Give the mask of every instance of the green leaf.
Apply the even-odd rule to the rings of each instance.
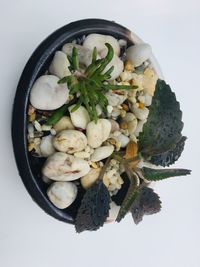
[[[174,148],[164,153],[157,155],[152,156],[149,161],[150,162],[154,164],[154,165],[161,166],[166,167],[164,166],[169,166],[173,164],[178,160],[182,153],[184,149],[185,142],[187,138],[184,135],[180,140],[175,146]]]
[[[141,170],[142,175],[146,180],[151,181],[157,181],[166,179],[171,177],[182,176],[189,175],[191,172],[191,170],[183,169],[153,169],[145,167],[144,166]]]
[[[110,196],[107,188],[104,184],[102,180],[97,180],[86,192],[81,203],[81,205],[79,209],[78,210],[77,216],[75,222],[75,226],[76,230],[78,233],[82,232],[86,230],[93,231],[98,229],[103,225],[107,218],[109,214],[109,210]]]
[[[142,221],[144,215],[151,215],[157,213],[161,210],[161,202],[159,196],[152,190],[154,189],[145,186],[140,189],[137,197],[133,203],[130,209],[135,224],[137,224]]]
[[[135,200],[138,194],[138,186],[136,184],[136,174],[132,174],[131,177],[129,174],[130,183],[129,188],[123,201],[118,214],[116,221],[119,222],[123,219],[130,209],[131,206]],[[127,173],[127,170],[126,171]]]
[[[181,133],[183,126],[183,122],[181,121],[182,115],[180,108],[179,102],[177,102],[175,95],[171,90],[169,86],[162,80],[158,80],[156,86],[155,93],[153,97],[152,103],[147,121],[144,125],[143,132],[139,136],[139,150],[147,157],[153,155],[160,154],[169,150],[181,139]]]
[[[53,125],[59,121],[64,115],[66,112],[68,108],[68,105],[65,104],[54,112],[51,117],[49,117],[46,123],[46,125]]]

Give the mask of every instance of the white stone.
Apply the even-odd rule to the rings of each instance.
[[[56,133],[58,133],[63,130],[67,130],[71,129],[70,130],[74,129],[74,125],[73,125],[71,120],[68,116],[64,116],[52,127],[55,129]]]
[[[87,161],[84,160],[62,152],[57,152],[52,155],[52,156],[48,157],[44,165],[42,170],[42,174],[51,179],[57,181],[72,181],[78,179],[83,176],[87,174],[90,170],[90,167]]]
[[[142,44],[136,44],[129,47],[126,51],[126,58],[131,61],[134,65],[136,67],[140,66],[143,63],[147,60],[149,59],[149,58],[152,54],[151,46],[150,45],[145,43],[140,43]]]
[[[119,142],[120,142],[122,148],[125,147],[126,147],[130,140],[126,135],[122,134],[121,134],[116,137],[114,138]]]
[[[101,170],[101,168],[95,168],[97,169],[92,168],[89,172],[89,173],[82,177],[81,176],[80,182],[81,180],[81,185],[82,185],[84,189],[88,189],[98,178]]]
[[[107,223],[115,221],[118,215],[120,208],[120,206],[116,205],[116,204],[113,200],[110,204],[109,216],[108,217],[106,221]]]
[[[81,106],[75,111],[71,112],[71,110],[76,106],[74,105],[73,105],[69,107],[69,109],[71,120],[74,126],[78,128],[86,129],[87,124],[91,121],[90,120],[89,114],[86,108],[82,106]]]
[[[147,119],[149,113],[149,109],[146,107],[142,108],[138,108],[132,107],[131,109],[132,111],[139,120],[143,120]]]
[[[30,95],[30,101],[31,105],[37,109],[44,110],[53,110],[58,108],[62,106],[68,100],[69,92],[69,91],[66,84],[58,84],[59,78],[53,75],[43,75],[38,78],[33,85]]]
[[[60,209],[64,209],[68,207],[73,203],[76,198],[78,190],[77,191],[77,187],[74,183],[70,182],[54,182],[54,183],[50,185],[47,191],[47,196],[48,194],[49,199],[56,207]]]
[[[96,162],[100,161],[108,157],[112,154],[114,150],[114,146],[110,145],[106,146],[103,146],[96,148],[91,156],[91,161]]]
[[[66,54],[61,51],[56,51],[55,54],[51,64],[49,68],[49,72],[54,75],[60,78],[71,75],[71,72],[69,70],[70,63],[68,59]]]
[[[86,132],[88,143],[92,148],[96,148],[100,146],[104,141],[108,139],[111,129],[111,124],[109,120],[105,119],[98,119],[96,124],[94,121],[89,122],[86,128]]]
[[[47,157],[53,154],[54,152],[55,154],[55,149],[52,143],[53,137],[52,135],[47,135],[49,136],[42,137],[42,139],[40,145],[40,149],[42,156]]]
[[[87,145],[87,139],[84,133],[81,132],[76,130],[63,130],[55,136],[53,140],[53,144],[56,149],[61,152],[65,152],[71,154],[81,151],[85,149]]]

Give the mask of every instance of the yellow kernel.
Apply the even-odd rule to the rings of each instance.
[[[145,107],[144,103],[140,102],[139,104],[139,108],[142,109]]]
[[[33,150],[34,148],[34,143],[29,143],[28,146],[28,150],[29,152]]]
[[[127,104],[124,103],[121,105],[122,107],[125,111],[129,111],[129,108]]]
[[[129,60],[128,59],[125,63],[124,69],[128,71],[132,71],[130,72],[134,71],[134,67],[133,63]]]
[[[34,121],[36,117],[36,113],[35,112],[30,115],[29,116],[29,122],[30,122]]]
[[[127,129],[128,127],[128,126],[127,122],[123,121],[120,123],[120,128],[123,129]]]

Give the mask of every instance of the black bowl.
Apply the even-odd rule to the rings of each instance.
[[[33,84],[38,77],[45,73],[49,66],[55,52],[61,48],[63,44],[91,33],[98,33],[112,35],[119,39],[123,39],[127,40],[129,45],[132,44],[131,37],[130,38],[131,33],[128,29],[114,22],[98,19],[87,19],[73,22],[59,29],[53,33],[42,42],[34,52],[28,61],[24,69],[18,84],[14,103],[12,121],[12,137],[15,157],[19,173],[25,186],[32,198],[45,212],[59,220],[69,223],[74,223],[74,219],[83,194],[83,189],[80,188],[77,200],[67,209],[61,210],[55,207],[49,200],[46,193],[47,187],[41,178],[41,167],[44,162],[44,158],[36,158],[30,155],[27,149],[27,112],[29,101],[29,94]]]

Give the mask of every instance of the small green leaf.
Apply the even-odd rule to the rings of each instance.
[[[183,122],[181,121],[182,115],[180,108],[179,102],[177,102],[175,95],[171,90],[171,88],[162,80],[158,80],[156,86],[155,93],[153,97],[152,103],[147,121],[144,125],[143,132],[139,136],[139,150],[147,157],[153,155],[160,154],[169,150],[181,139],[181,133],[183,126]]]
[[[122,220],[130,209],[131,206],[135,200],[138,194],[138,186],[136,184],[136,180],[135,175],[137,174],[132,174],[132,177],[129,176],[130,182],[129,188],[123,201],[118,214],[116,221],[119,222]]]
[[[68,105],[65,104],[54,112],[51,117],[49,117],[46,123],[46,125],[53,125],[59,121],[64,115],[66,112],[68,108]]]
[[[153,169],[144,167],[141,169],[142,175],[146,180],[151,181],[157,181],[166,179],[171,177],[182,176],[189,175],[191,172],[191,170],[183,169]]]

